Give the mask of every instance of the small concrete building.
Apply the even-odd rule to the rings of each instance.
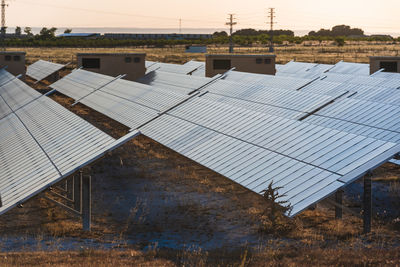
[[[275,67],[275,63],[276,55],[246,55],[224,54],[220,55],[216,54],[206,54],[206,77],[212,77],[218,74],[221,74],[233,68],[238,71],[244,72],[275,75],[276,71]]]
[[[15,76],[22,74],[20,75],[22,75],[21,79],[25,79],[26,72],[26,68],[25,63],[26,52],[17,52],[7,51],[4,51],[0,52],[0,67],[2,68],[6,67],[6,70]]]
[[[145,75],[146,70],[145,65],[145,61],[146,53],[77,53],[78,68],[82,67],[83,69],[94,72],[115,77],[122,74],[127,74],[123,79],[134,81],[141,77]]]
[[[374,56],[370,57],[370,74],[372,74],[380,70],[381,69],[385,69],[382,71],[387,72],[400,73],[400,57],[388,56]]]

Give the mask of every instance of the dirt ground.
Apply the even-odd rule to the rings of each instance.
[[[93,225],[91,233],[82,232],[80,219],[38,196],[23,205],[0,217],[0,266],[62,265],[87,266],[219,266],[325,266],[329,265],[348,266],[387,265],[392,266],[400,264],[400,221],[398,213],[400,190],[399,182],[400,166],[387,164],[374,171],[374,186],[379,185],[379,194],[374,194],[375,214],[372,234],[362,235],[360,183],[346,189],[345,203],[354,214],[346,213],[343,220],[334,220],[334,208],[326,200],[314,210],[306,211],[294,219],[284,219],[281,224],[290,230],[274,233],[263,232],[265,203],[262,197],[205,168],[144,136],[140,136],[86,168],[84,173],[92,176],[92,190]],[[117,139],[128,131],[126,127],[80,104],[71,108],[72,99],[57,93],[50,97]],[[34,86],[41,92],[47,91],[48,82],[44,82]],[[384,214],[380,207],[389,207]],[[28,79],[27,83],[33,86],[33,81]]]

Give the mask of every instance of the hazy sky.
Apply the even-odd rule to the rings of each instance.
[[[368,32],[400,32],[400,0],[337,0],[333,1],[313,0],[296,1],[292,0],[274,0],[270,1],[262,0],[200,0],[193,1],[185,0],[151,0],[143,1],[121,0],[8,0],[9,6],[7,10],[7,26],[12,27],[16,26],[47,27],[117,27],[162,28],[178,28],[178,20],[182,17],[182,28],[224,28],[228,13],[235,13],[238,23],[237,28],[266,28],[267,14],[267,7],[276,7],[276,28],[281,28],[297,30],[317,30],[322,27],[329,28],[338,24],[345,24],[362,28]]]

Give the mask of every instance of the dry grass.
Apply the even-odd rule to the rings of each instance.
[[[341,60],[350,62],[369,63],[369,56],[398,56],[400,53],[400,46],[397,44],[386,43],[380,44],[364,42],[353,42],[343,47],[339,47],[329,44],[318,45],[318,43],[311,43],[307,45],[303,45],[284,46],[276,47],[277,62],[283,64],[293,60],[307,62],[314,62],[330,64],[334,64]],[[189,54],[184,52],[185,46],[174,46],[176,47],[158,48],[139,48],[133,47],[111,48],[8,48],[8,50],[27,51],[27,63],[30,64],[39,59],[50,60],[64,64],[72,62],[71,68],[76,65],[76,53],[81,52],[138,52],[147,54],[147,60],[174,63],[183,63],[193,59],[201,61],[205,60],[203,54]],[[239,53],[269,54],[268,47],[254,46],[252,47],[236,47],[234,52]],[[208,46],[208,53],[227,53],[229,49],[225,46]]]

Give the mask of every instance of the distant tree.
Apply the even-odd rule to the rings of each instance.
[[[335,40],[336,44],[340,47],[344,46],[345,44],[345,38],[343,37],[336,37]]]
[[[32,36],[33,34],[32,35],[32,31],[31,27],[25,27],[24,29],[24,33],[28,35],[28,36]]]
[[[17,26],[15,30],[15,32],[16,36],[20,36],[22,32],[22,31],[21,27]]]
[[[42,28],[39,35],[40,35],[41,39],[51,39],[55,37],[55,33],[57,30],[58,29],[53,27],[49,29],[45,27],[43,28]]]
[[[227,37],[228,35],[229,34],[225,31],[220,31],[222,32],[215,32],[213,33],[213,37]]]
[[[1,27],[1,28],[0,32],[2,36],[5,36],[6,34],[7,27]]]
[[[311,36],[328,36],[332,37],[345,36],[345,37],[352,36],[364,36],[364,32],[362,29],[356,28],[351,28],[350,26],[346,25],[336,25],[338,26],[334,26],[331,30],[327,29],[321,29],[317,32],[313,31],[310,31],[308,35]]]
[[[67,34],[71,33],[72,31],[72,29],[67,29],[69,28],[65,29],[64,33]]]

